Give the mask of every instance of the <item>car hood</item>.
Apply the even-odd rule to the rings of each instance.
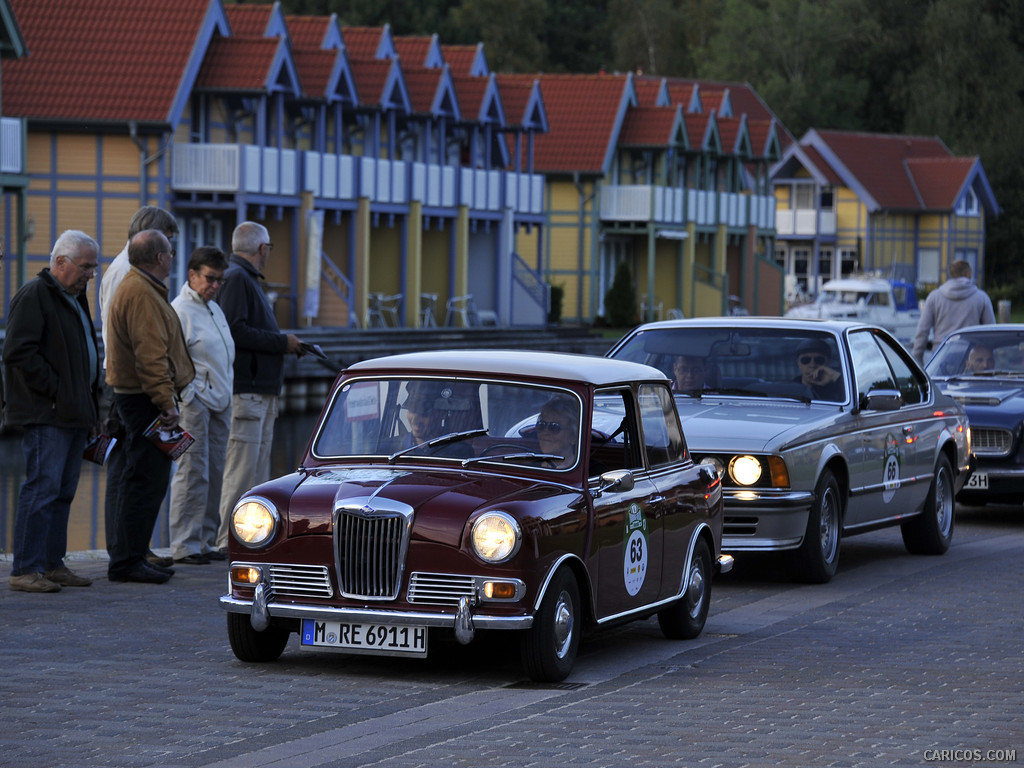
[[[941,390],[965,406],[970,413],[979,407],[997,409],[1009,418],[1013,414],[1024,414],[1024,379],[1000,379],[972,378],[941,380],[936,382]]]
[[[333,510],[339,505],[356,505],[385,509],[405,508],[413,511],[413,537],[458,547],[466,521],[473,512],[485,505],[489,507],[514,500],[528,499],[532,502],[566,493],[566,487],[530,479],[452,469],[413,469],[397,467],[339,467],[319,468],[281,478],[275,491],[263,492],[265,487],[254,489],[252,493],[269,497],[283,493],[286,497],[288,536],[331,533]]]
[[[752,401],[712,399],[706,397],[700,401],[677,398],[677,404],[688,446],[694,452],[744,451],[757,452],[774,452],[795,443],[814,439],[817,433],[833,424],[841,412],[839,407],[772,400],[768,401]]]

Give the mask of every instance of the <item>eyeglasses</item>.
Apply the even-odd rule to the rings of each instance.
[[[810,365],[808,364],[823,365],[826,363],[826,358],[821,355],[803,355],[798,358],[799,365]]]
[[[269,241],[267,242],[260,244],[266,246],[268,250],[272,250],[274,246],[272,242]]]
[[[557,421],[537,421],[536,426],[537,431],[548,431],[554,434],[559,434],[565,426]]]
[[[225,281],[223,275],[217,276],[208,274],[200,273],[200,274],[205,280],[209,284],[221,284]]]

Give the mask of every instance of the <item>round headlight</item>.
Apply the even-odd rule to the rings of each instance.
[[[739,485],[747,486],[755,484],[760,478],[763,470],[761,463],[758,459],[752,456],[747,455],[734,457],[730,462],[729,470],[732,478]]]
[[[233,534],[245,546],[254,548],[265,544],[273,535],[277,524],[278,516],[276,509],[271,502],[259,497],[250,497],[242,499],[236,506],[231,517]]]
[[[482,516],[473,524],[471,532],[471,541],[475,554],[486,562],[499,563],[511,558],[518,550],[521,538],[521,530],[517,521],[508,514],[501,512],[491,512]]]
[[[700,464],[710,466],[715,472],[720,479],[724,476],[725,469],[723,463],[718,459],[714,457],[705,457],[700,462]]]

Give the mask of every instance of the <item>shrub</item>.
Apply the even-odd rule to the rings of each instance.
[[[612,285],[606,293],[604,298],[605,316],[610,326],[623,328],[630,327],[636,324],[638,309],[635,288],[629,266],[626,261],[621,261],[617,266]]]

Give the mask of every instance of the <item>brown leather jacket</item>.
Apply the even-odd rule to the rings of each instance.
[[[110,305],[107,334],[109,347],[106,351],[106,380],[116,393],[146,393],[159,411],[168,410],[176,405],[176,396],[195,378],[195,369],[188,351],[178,316],[168,301],[168,287],[140,269],[133,266],[117,289]]]

